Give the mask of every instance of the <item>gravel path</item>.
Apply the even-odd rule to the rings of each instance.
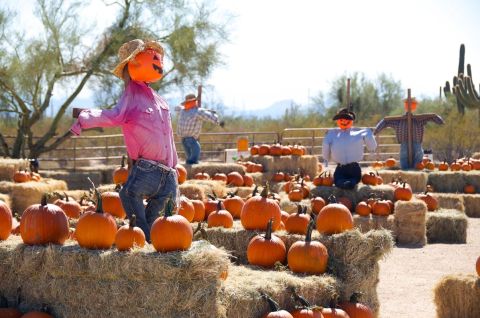
[[[464,273],[475,273],[475,263],[480,254],[480,219],[468,218],[467,244],[429,244],[421,248],[415,248],[395,247],[392,252],[387,258],[380,262],[380,281],[378,287],[378,292],[380,300],[380,318],[409,318],[413,317],[436,318],[436,311],[433,299],[433,288],[442,277],[447,274]]]

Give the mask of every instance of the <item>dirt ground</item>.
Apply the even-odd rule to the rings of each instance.
[[[381,262],[380,281],[377,289],[380,300],[380,318],[408,318],[413,317],[436,318],[436,309],[433,300],[433,288],[442,277],[447,274],[464,273],[475,273],[475,263],[480,254],[480,219],[468,218],[467,244],[429,244],[421,248],[395,247],[392,252]]]

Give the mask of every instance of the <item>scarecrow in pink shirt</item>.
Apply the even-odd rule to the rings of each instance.
[[[171,116],[167,102],[149,87],[149,83],[155,82],[161,79],[163,74],[163,49],[159,42],[136,39],[123,44],[118,51],[118,55],[120,62],[112,72],[125,82],[125,89],[120,99],[115,107],[111,109],[85,109],[80,112],[77,120],[69,131],[78,136],[84,128],[105,127],[121,126],[127,151],[134,164],[129,174],[128,180],[120,192],[122,204],[128,216],[135,214],[137,219],[137,225],[144,231],[147,241],[150,242],[150,229],[153,223],[169,198],[177,199],[178,188],[176,171],[177,157],[171,122]],[[148,198],[146,208],[143,203],[144,196]]]

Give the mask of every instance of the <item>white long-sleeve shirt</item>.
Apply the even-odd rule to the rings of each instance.
[[[364,144],[366,145],[368,150],[371,152],[375,151],[377,144],[371,129],[351,128],[344,130],[339,128],[335,128],[328,131],[323,141],[322,154],[325,161],[333,161],[340,164],[347,164],[353,162],[358,162],[363,159],[364,151]]]

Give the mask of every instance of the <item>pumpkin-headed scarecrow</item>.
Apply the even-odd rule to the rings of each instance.
[[[78,119],[70,129],[73,134],[79,135],[83,129],[98,127],[106,127],[121,126],[126,147],[129,156],[132,160],[133,166],[126,183],[120,192],[122,204],[129,217],[135,214],[138,226],[144,231],[147,241],[150,241],[150,229],[160,210],[164,207],[166,199],[170,197],[177,200],[177,179],[175,167],[178,159],[174,141],[169,108],[168,103],[152,89],[148,84],[161,79],[163,74],[163,49],[159,42],[136,39],[123,44],[118,51],[119,62],[113,71],[114,75],[124,80],[125,84],[125,89],[120,99],[115,107],[111,109],[84,109],[78,114]],[[148,205],[144,207],[143,200],[144,196],[148,196]]]
[[[346,108],[342,108],[333,118],[337,124],[338,128],[330,129],[327,133],[323,141],[322,152],[326,167],[329,161],[337,162],[337,166],[334,173],[334,183],[337,187],[345,189],[352,189],[361,181],[361,169],[358,163],[363,158],[364,152],[364,143],[371,152],[375,151],[377,145],[371,129],[362,129],[353,127],[353,122],[356,118],[355,113]]]

